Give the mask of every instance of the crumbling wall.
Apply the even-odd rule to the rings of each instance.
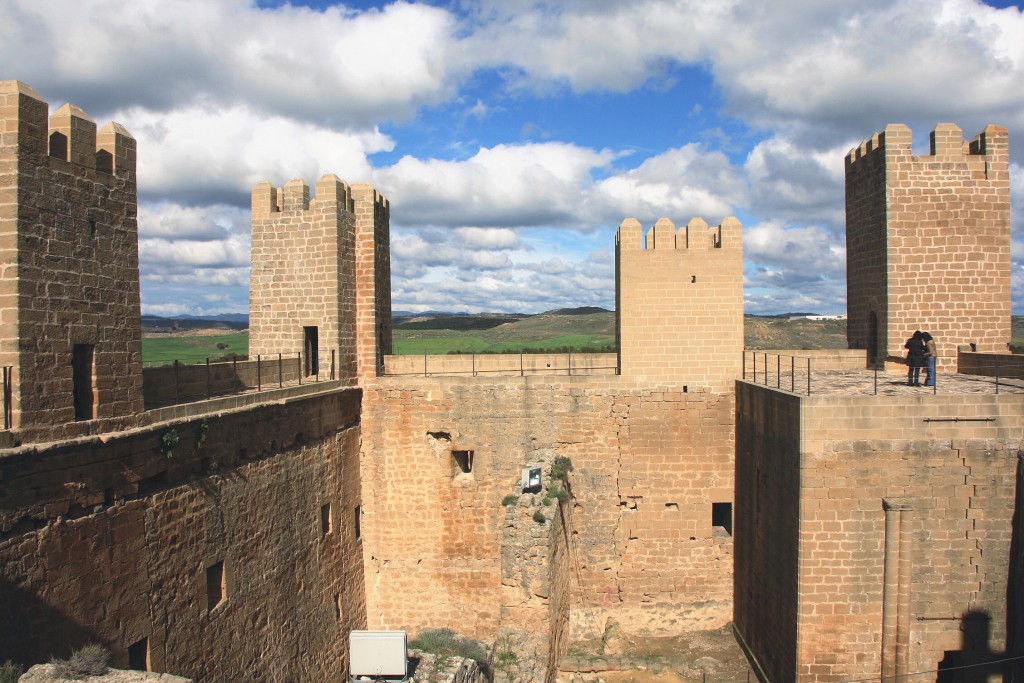
[[[573,516],[576,539],[571,637],[596,636],[611,615],[632,632],[666,633],[722,626],[731,616],[732,538],[712,528],[712,502],[732,504],[732,397],[616,378],[528,377],[516,378],[378,378],[364,386],[362,464],[368,622],[371,628],[451,627],[473,637],[492,640],[505,592],[530,589],[502,583],[501,541],[506,512],[501,498],[517,491],[522,467],[565,456],[573,462]],[[457,471],[453,452],[473,452],[473,472]]]
[[[359,503],[359,392],[353,388],[91,438],[7,451],[0,460],[0,660],[12,658],[26,665],[66,655],[86,642],[103,642],[111,648],[114,666],[127,666],[129,646],[141,647],[152,668],[204,681],[244,680],[329,680],[344,671],[348,629],[366,627],[362,566],[354,522]]]

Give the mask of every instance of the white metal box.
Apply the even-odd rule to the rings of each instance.
[[[378,678],[388,678],[405,679],[407,671],[407,633],[403,631],[372,631],[354,630],[350,632],[349,645],[350,676],[354,678],[364,676]]]

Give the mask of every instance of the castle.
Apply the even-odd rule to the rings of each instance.
[[[473,638],[511,642],[551,682],[571,641],[599,636],[610,623],[631,634],[673,634],[732,625],[761,678],[782,682],[891,678],[951,665],[981,665],[988,676],[998,653],[1018,653],[1018,450],[1024,435],[1024,394],[989,375],[1021,375],[1023,363],[999,350],[1009,338],[1007,133],[993,126],[967,146],[950,125],[936,128],[931,156],[911,156],[907,129],[891,126],[848,157],[850,352],[743,352],[741,225],[730,217],[713,227],[696,218],[679,228],[663,218],[648,232],[628,218],[616,235],[616,354],[412,358],[390,355],[389,203],[375,188],[324,175],[311,191],[303,181],[254,187],[250,360],[192,369],[141,368],[133,139],[116,123],[101,130],[78,108],[63,106],[47,121],[47,104],[26,85],[0,82],[0,235],[4,235],[0,353],[4,365],[5,427],[0,436],[0,658],[33,664],[92,640],[109,643],[116,665],[177,673],[199,680],[329,681],[345,676],[349,630],[451,627]],[[932,394],[899,385],[885,369],[915,325],[936,331],[947,371]],[[544,491],[522,486],[523,468],[541,468],[547,478],[556,458],[571,459],[566,498],[544,506]],[[927,268],[913,259],[928,247]]]

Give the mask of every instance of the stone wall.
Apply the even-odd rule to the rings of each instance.
[[[391,283],[390,258],[390,203],[373,186],[365,183],[357,183],[352,186],[355,217],[355,262],[357,367],[360,377],[374,377],[383,372],[383,356],[392,352]]]
[[[1001,652],[1006,638],[1007,583],[1018,450],[1024,434],[1024,397],[1017,395],[922,395],[910,397],[796,397],[742,383],[737,394],[737,519],[736,622],[742,636],[772,681],[836,681],[860,679],[983,662]],[[771,620],[767,604],[781,591],[787,612]]]
[[[252,195],[252,258],[250,300],[249,355],[293,355],[301,351],[305,359],[310,351],[306,335],[315,333],[318,356],[336,350],[338,377],[354,379],[356,374],[355,341],[355,229],[354,206],[350,187],[331,173],[317,180],[315,198],[311,199],[308,186],[303,180],[292,180],[280,190],[265,182],[255,186]],[[308,358],[304,367],[306,374],[314,374]]]
[[[327,680],[341,675],[347,664],[346,639],[349,629],[366,627],[361,554],[355,521],[360,502],[359,465],[359,391],[352,388],[168,423],[134,431],[7,451],[0,459],[0,660],[12,658],[26,665],[63,655],[91,640],[109,644],[115,667],[128,665],[128,647],[141,645],[152,668],[204,681],[255,679],[280,680]]]
[[[362,467],[368,619],[371,628],[418,630],[446,625],[476,638],[493,639],[505,593],[529,589],[520,585],[502,585],[501,543],[507,514],[501,503],[504,495],[517,493],[523,466],[549,464],[557,455],[571,458],[573,465],[573,513],[579,577],[571,620],[572,637],[596,637],[612,616],[631,632],[673,633],[690,628],[716,628],[731,618],[732,538],[712,528],[712,502],[732,506],[732,397],[639,382],[619,377],[524,377],[504,378],[380,378],[364,385]],[[472,472],[463,474],[452,452],[473,452]]]
[[[1020,380],[1024,378],[1024,355],[1007,353],[991,353],[987,354],[959,351],[957,355],[957,366],[956,371],[960,373],[987,376],[995,376]]]
[[[937,341],[941,369],[955,366],[957,345],[974,343],[980,352],[1004,351],[1010,338],[1010,248],[1008,138],[1005,128],[989,125],[966,146],[959,128],[952,124],[939,124],[932,133],[930,156],[913,156],[910,128],[893,123],[847,155],[846,162],[848,285],[848,335],[851,347],[870,347],[872,313],[876,317],[879,351],[890,356],[904,356],[903,343],[916,330],[929,331]]]
[[[577,375],[617,375],[617,356],[613,353],[523,353],[519,354],[455,354],[433,355],[389,355],[384,358],[384,375],[397,375],[447,376],[451,375],[474,376]]]
[[[734,381],[742,375],[742,351],[744,346],[742,248],[741,226],[735,218],[727,218],[721,225],[710,229],[703,220],[695,218],[677,232],[671,220],[662,217],[644,238],[640,223],[634,219],[623,220],[616,238],[616,327],[620,371],[623,375],[659,381],[671,380],[685,386],[719,392],[731,392]]]
[[[141,375],[141,337],[136,212],[136,141],[119,125],[111,122],[100,131],[86,113],[72,105],[64,105],[47,120],[48,106],[30,87],[16,81],[0,81],[0,265],[0,365],[14,367],[13,424],[26,439],[59,438],[87,433],[95,427],[89,422],[130,416],[142,410]]]

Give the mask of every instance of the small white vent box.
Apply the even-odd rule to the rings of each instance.
[[[523,468],[522,473],[521,487],[524,492],[539,490],[542,484],[542,468],[539,467]]]
[[[351,678],[367,677],[378,678],[405,679],[407,672],[407,633],[403,631],[376,631],[354,630],[350,632],[349,645],[349,672]]]

